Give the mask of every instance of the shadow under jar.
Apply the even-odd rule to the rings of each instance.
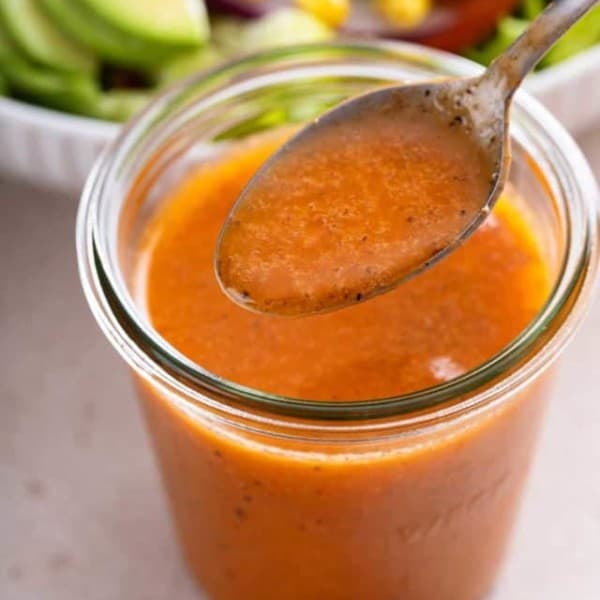
[[[81,278],[90,306],[102,329],[133,372],[170,501],[183,552],[194,576],[212,600],[479,600],[488,592],[498,571],[518,505],[551,381],[550,367],[583,317],[596,271],[596,190],[594,178],[575,144],[551,116],[526,95],[518,95],[513,110],[513,162],[510,185],[517,193],[521,211],[538,241],[551,277],[551,293],[535,317],[506,347],[479,366],[437,386],[396,397],[334,403],[283,397],[248,388],[213,374],[178,351],[154,329],[136,278],[147,225],[157,218],[172,189],[197,167],[220,156],[248,134],[310,119],[342,99],[381,84],[434,77],[473,74],[479,68],[459,58],[405,44],[366,43],[305,47],[274,51],[239,61],[193,78],[158,98],[106,151],[88,180],[80,207],[77,238]]]

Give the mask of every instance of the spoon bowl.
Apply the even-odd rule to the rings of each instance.
[[[457,79],[376,90],[342,103],[294,136],[262,166],[239,197],[219,238],[215,269],[225,292],[247,309],[290,316],[331,310],[384,293],[405,279],[415,275],[446,256],[482,222],[501,192],[507,174],[508,148],[502,137],[507,135],[505,115],[486,112],[498,104],[477,105],[479,79]],[[425,185],[416,172],[424,169],[423,160],[435,167],[428,177],[435,185]],[[473,138],[473,130],[485,130],[487,135]],[[473,188],[470,204],[463,191]],[[424,202],[422,196],[435,197],[435,203]],[[445,210],[434,210],[442,202]],[[423,241],[414,244],[416,235]],[[488,202],[482,207],[480,197]],[[459,152],[462,160],[453,158]]]
[[[517,41],[479,77],[444,80],[382,88],[346,101],[317,119],[287,141],[254,175],[235,203],[218,240],[214,265],[222,290],[246,309],[288,316],[306,315],[341,308],[386,292],[439,261],[468,238],[487,217],[502,192],[509,171],[509,114],[511,99],[523,79],[560,36],[595,4],[598,0],[566,0],[552,3]]]

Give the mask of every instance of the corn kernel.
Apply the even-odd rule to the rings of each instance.
[[[350,0],[295,0],[298,7],[312,14],[317,18],[326,24],[331,27],[337,27],[343,24],[349,16],[350,10]]]
[[[374,0],[379,11],[389,20],[396,25],[404,27],[412,27],[418,25],[426,18],[432,7],[432,0]]]

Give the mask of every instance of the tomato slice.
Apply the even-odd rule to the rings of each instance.
[[[404,29],[395,27],[374,10],[371,1],[353,1],[351,19],[342,29],[352,35],[374,37],[383,37],[407,40],[450,51],[459,52],[482,41],[492,33],[499,20],[514,9],[520,0],[440,0],[423,23],[412,29]]]
[[[418,29],[410,33],[409,37],[427,45],[443,49],[457,52],[481,42],[492,33],[500,18],[511,12],[521,0],[455,0],[443,2],[434,11],[430,18],[431,22],[428,27],[427,21]]]

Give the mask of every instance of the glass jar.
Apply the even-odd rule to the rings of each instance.
[[[272,51],[235,62],[195,77],[166,92],[126,128],[99,160],[84,190],[78,221],[77,238],[81,278],[87,299],[102,330],[132,370],[166,486],[183,551],[192,572],[212,600],[361,600],[482,599],[496,576],[516,512],[551,379],[549,369],[581,321],[588,302],[597,266],[596,183],[581,153],[559,124],[535,100],[518,93],[513,110],[511,184],[519,191],[525,213],[542,244],[554,280],[551,296],[532,322],[507,347],[476,369],[438,386],[399,397],[357,402],[328,403],[281,397],[249,389],[213,375],[178,352],[153,329],[136,288],[133,267],[140,236],[161,205],[166,193],[189,170],[250,132],[309,119],[344,98],[383,83],[478,73],[477,66],[460,58],[407,44],[377,42],[303,47]]]

